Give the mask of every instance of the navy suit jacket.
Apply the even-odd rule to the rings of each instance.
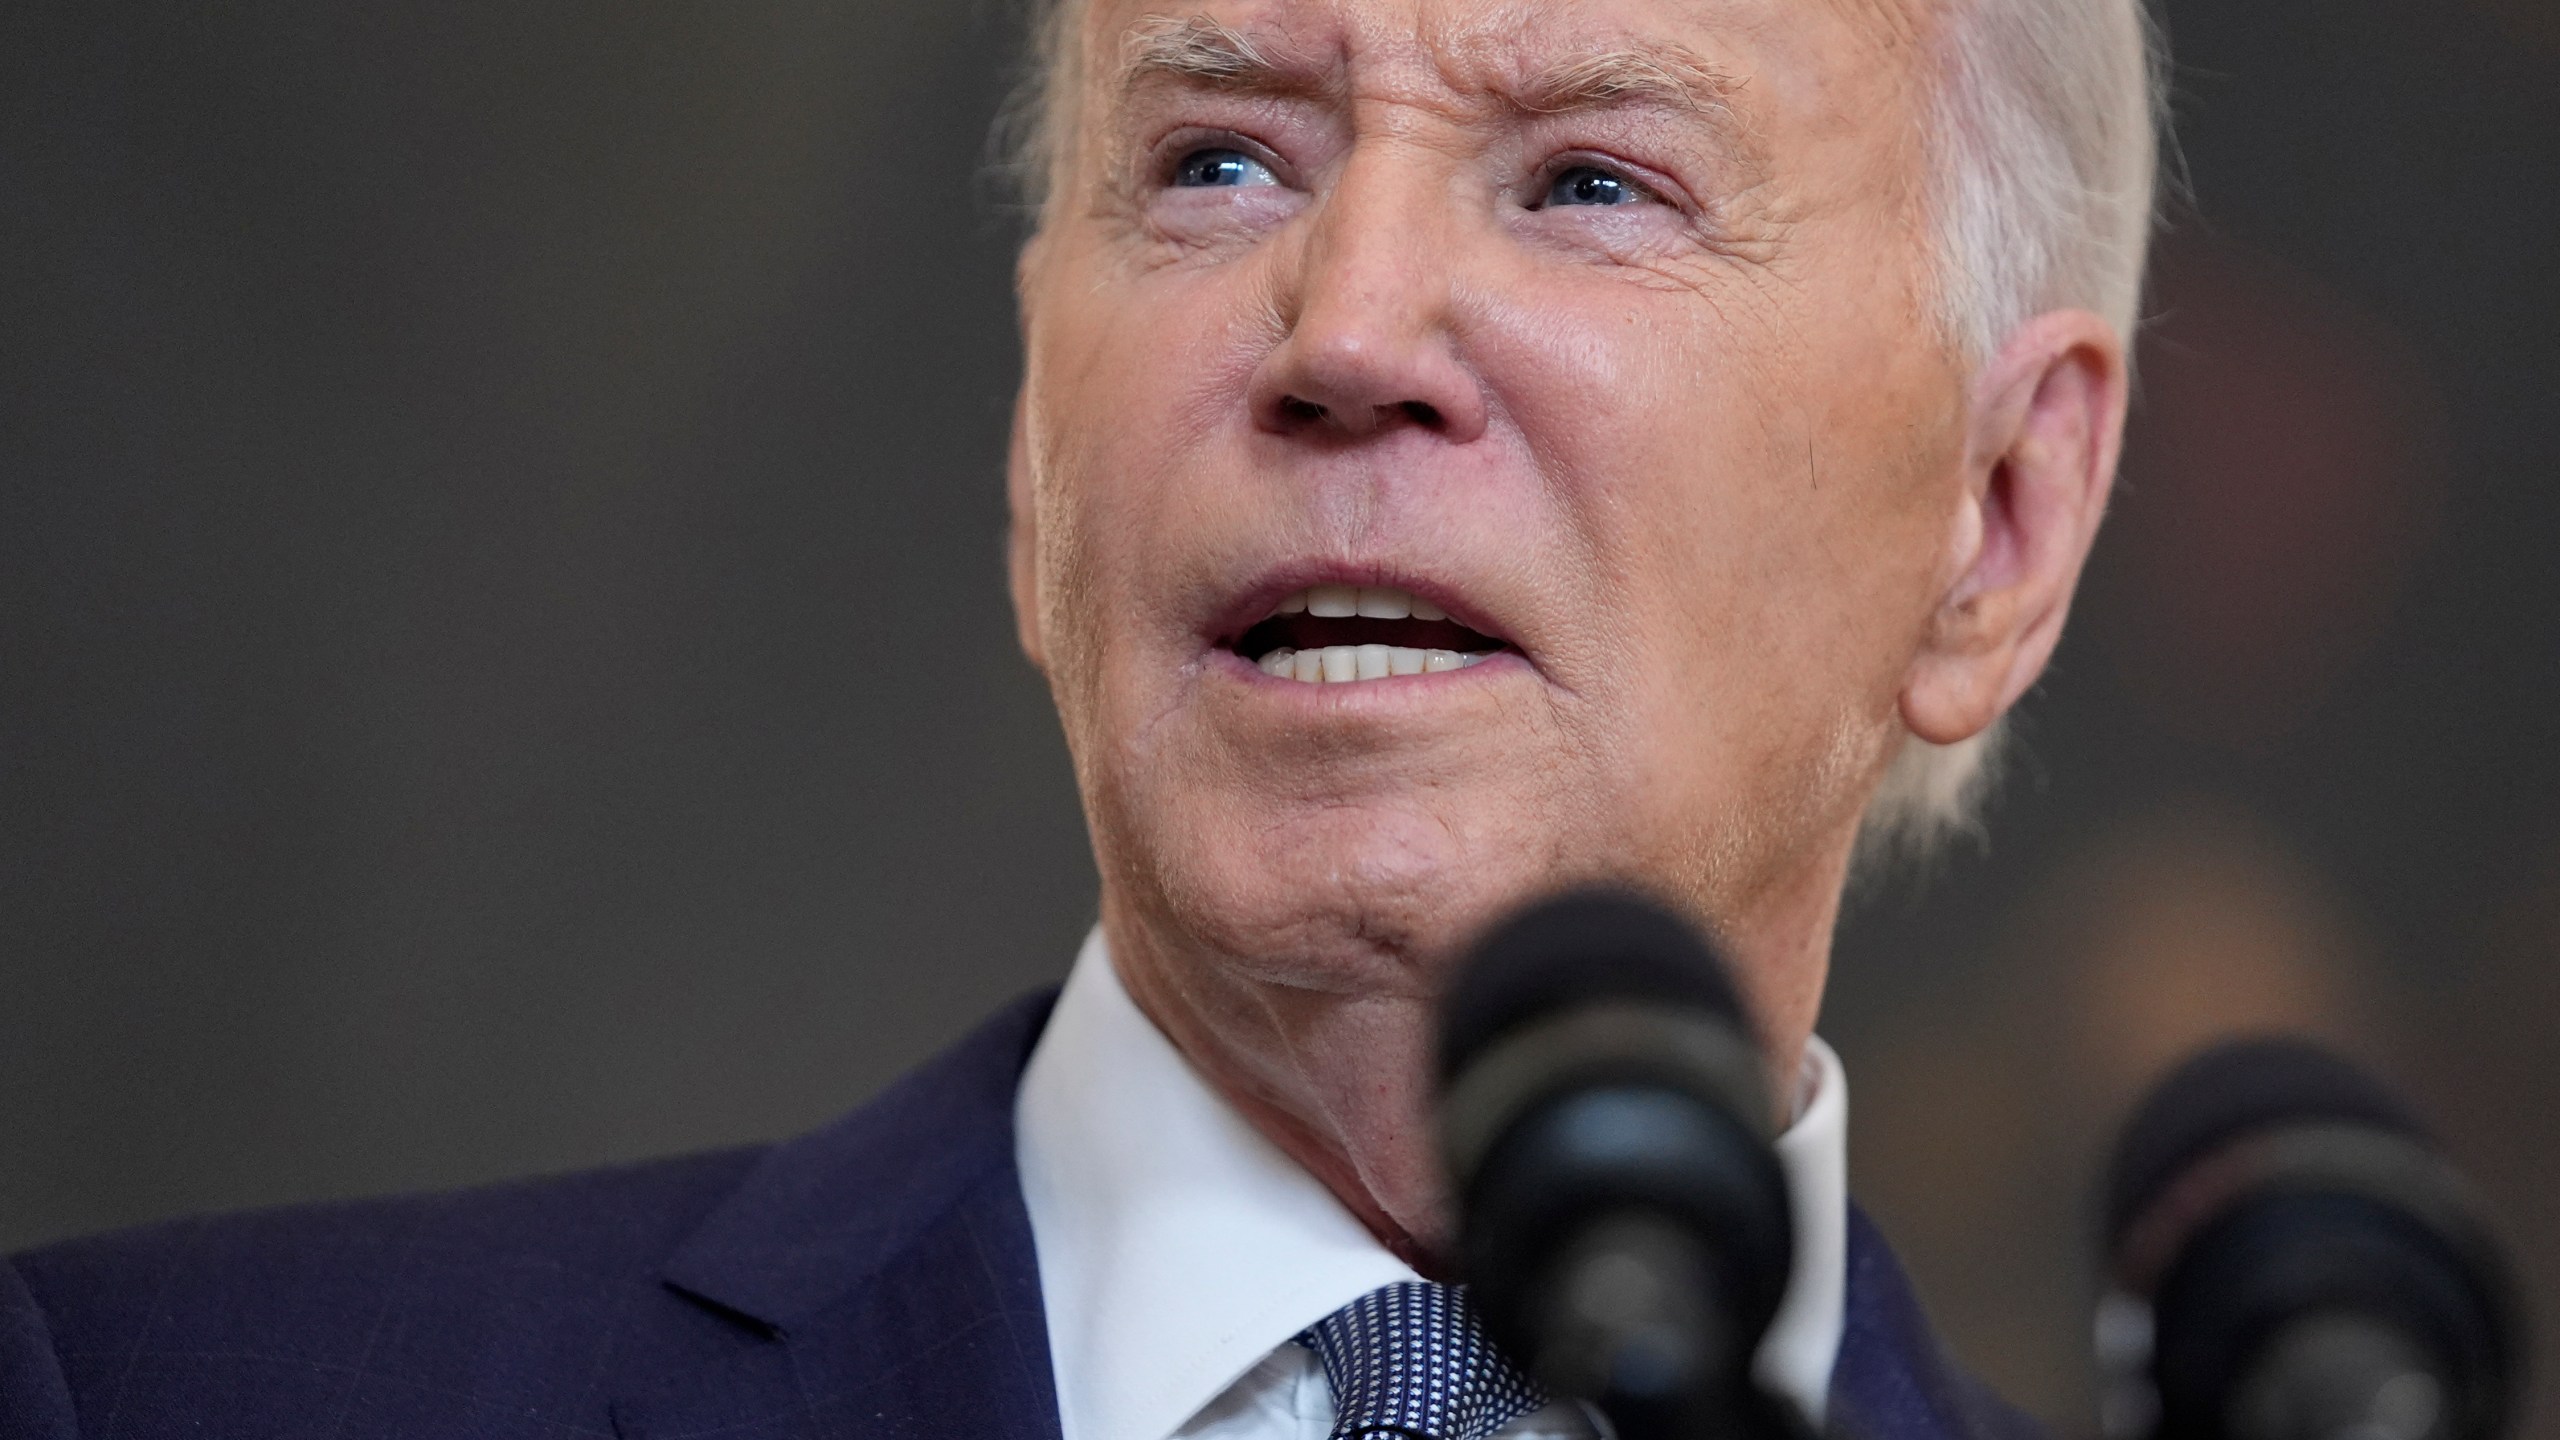
[[[1056,1440],[1058,1422],[1033,1243],[1014,1164],[1013,1101],[1020,1073],[1054,995],[1015,1003],[959,1044],[831,1127],[789,1142],[488,1189],[191,1220],[57,1244],[0,1261],[0,1440],[123,1440],[127,1437],[717,1437],[722,1440],[846,1437]],[[1946,1362],[1873,1226],[1852,1215],[1845,1338],[1834,1382],[1834,1429],[1874,1440],[2012,1440],[2035,1432]]]

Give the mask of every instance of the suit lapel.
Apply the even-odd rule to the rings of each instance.
[[[775,1147],[669,1258],[662,1275],[687,1308],[680,1322],[629,1346],[613,1388],[615,1426],[626,1437],[720,1436],[724,1440],[841,1440],[854,1436],[907,1440],[1058,1440],[1059,1426],[1034,1247],[1014,1162],[1013,1104],[1022,1068],[1056,997],[1052,991],[1019,1002],[834,1126]],[[1845,1327],[1832,1385],[1830,1432],[1847,1440],[2037,1440],[2038,1430],[1947,1361],[1882,1236],[1854,1205],[1849,1216]]]
[[[667,1284],[697,1308],[671,1346],[638,1351],[616,1385],[615,1424],[633,1437],[720,1434],[724,1440],[819,1440],[823,1437],[912,1437],[916,1440],[1057,1440],[1058,1423],[1035,1255],[1013,1159],[1013,1101],[1021,1070],[1055,992],[1023,1000],[841,1122],[773,1149],[676,1251],[662,1271]]]
[[[1827,1432],[1841,1440],[2042,1440],[2041,1429],[1950,1362],[1930,1328],[1908,1282],[1875,1225],[1853,1204],[1849,1213],[1846,1298],[1841,1347],[1833,1375]]]

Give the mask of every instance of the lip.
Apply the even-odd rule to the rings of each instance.
[[[1526,659],[1526,650],[1519,640],[1444,582],[1393,567],[1351,567],[1313,562],[1275,567],[1259,577],[1205,629],[1204,638],[1211,650],[1234,659],[1259,676],[1261,672],[1234,654],[1232,647],[1253,627],[1272,615],[1281,601],[1294,593],[1321,585],[1390,587],[1403,590],[1442,609],[1451,621],[1499,643],[1507,656]]]

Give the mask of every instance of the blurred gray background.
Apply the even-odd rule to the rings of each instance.
[[[1015,10],[994,0],[198,5],[17,2],[0,14],[0,1075],[0,1248],[199,1209],[485,1180],[794,1131],[851,1105],[1006,996],[1062,974],[1094,903],[1079,815],[1045,694],[1013,648],[999,572],[1014,218],[983,174],[984,137],[1017,55]],[[2202,1037],[2276,1023],[2329,1034],[2422,1096],[2507,1218],[2547,1309],[2560,1259],[2560,562],[2560,9],[2549,0],[2178,0],[2169,7],[2193,200],[2173,208],[2124,494],[1983,846],[1859,902],[1824,1025],[1851,1065],[1855,1177],[1965,1359],[2069,1430],[2084,1429],[2087,1194],[2104,1138],[2141,1085]]]

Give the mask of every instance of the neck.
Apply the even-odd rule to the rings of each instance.
[[[1223,954],[1198,943],[1178,927],[1123,903],[1106,886],[1102,924],[1118,976],[1131,998],[1206,1081],[1263,1135],[1325,1184],[1383,1245],[1424,1275],[1444,1275],[1453,1216],[1437,1156],[1432,1117],[1437,986],[1418,982],[1352,990],[1303,978],[1360,972],[1337,957]],[[1770,1054],[1771,1090],[1780,1126],[1788,1123],[1804,1048],[1819,1006],[1849,847],[1845,840],[1826,864],[1799,882],[1770,889],[1742,920],[1718,924]],[[1415,972],[1406,964],[1389,972],[1412,982]]]

